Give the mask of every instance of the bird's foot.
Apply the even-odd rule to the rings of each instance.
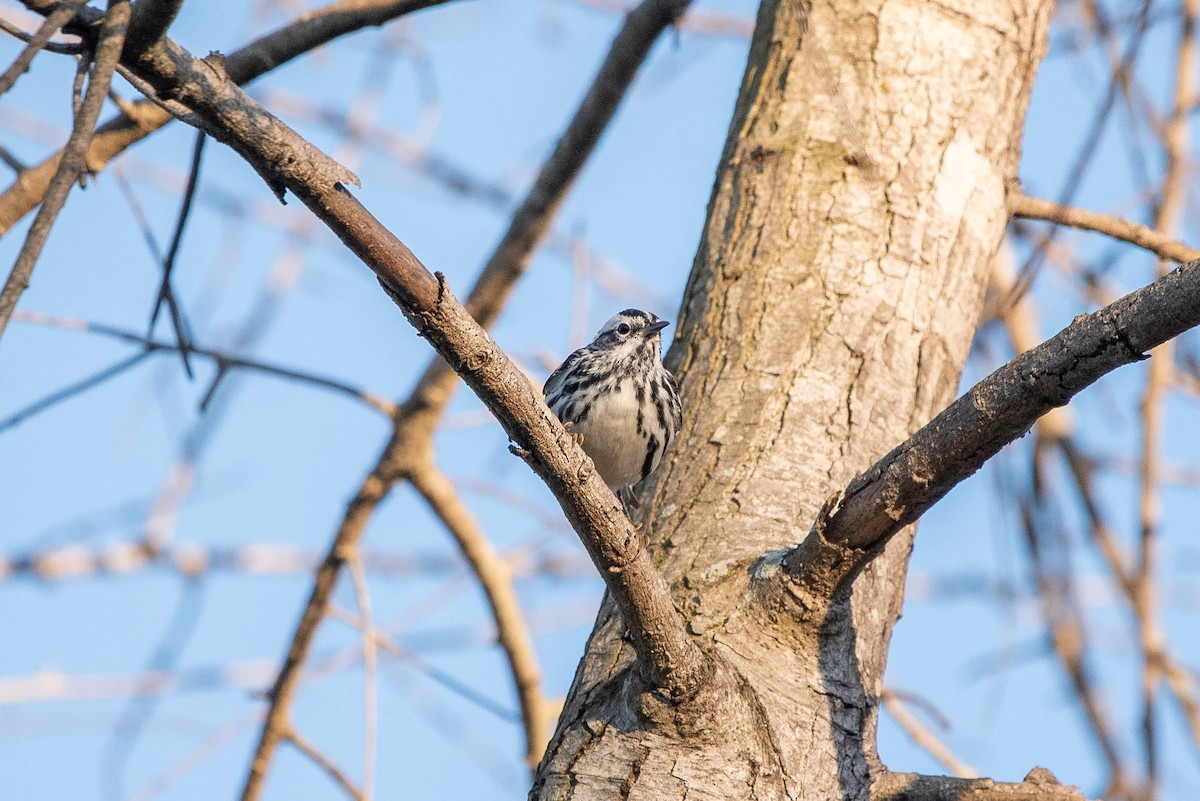
[[[578,446],[582,447],[584,440],[584,436],[582,433],[574,431],[574,423],[569,421],[563,423],[563,427],[571,436],[575,441]]]
[[[632,485],[626,485],[618,491],[618,496],[621,501],[627,516],[640,507],[640,502],[633,490]]]

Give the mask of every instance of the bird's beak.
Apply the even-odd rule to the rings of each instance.
[[[648,337],[652,335],[660,332],[669,325],[669,321],[663,320],[659,320],[647,326],[644,330],[644,336]]]

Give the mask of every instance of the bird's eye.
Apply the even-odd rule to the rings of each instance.
[[[631,328],[627,323],[622,323],[617,326],[616,331],[621,335],[625,335],[630,334]]]

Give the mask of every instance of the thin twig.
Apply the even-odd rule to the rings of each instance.
[[[0,144],[0,161],[14,171],[18,176],[26,170],[27,166],[21,161],[6,147]]]
[[[1068,576],[1055,577],[1047,564],[1045,543],[1050,539],[1050,526],[1038,526],[1034,516],[1051,506],[1043,496],[1033,498],[1019,498],[1019,509],[1025,541],[1028,547],[1034,582],[1049,633],[1050,646],[1056,655],[1083,710],[1097,745],[1109,769],[1109,790],[1114,793],[1127,787],[1127,772],[1118,750],[1116,736],[1108,717],[1087,658],[1087,632]],[[1040,490],[1035,480],[1035,494]]]
[[[289,544],[264,542],[232,548],[211,548],[192,543],[164,548],[155,552],[148,551],[141,541],[123,539],[92,547],[76,544],[50,547],[14,555],[0,555],[0,582],[21,579],[56,582],[107,577],[126,577],[142,571],[158,570],[188,578],[223,572],[251,575],[309,575],[321,562],[321,554]],[[366,572],[393,577],[463,577],[469,569],[458,556],[436,553],[367,552],[360,555]],[[522,577],[542,577],[576,580],[592,576],[590,564],[582,557],[552,553],[527,555],[522,560]]]
[[[151,227],[149,219],[132,186],[126,178],[123,169],[119,167],[113,171],[117,184],[129,205],[153,260],[160,265],[164,262],[164,256]],[[172,321],[176,338],[176,347],[182,358],[186,376],[190,379],[194,376],[189,357],[191,346],[190,326],[176,302],[173,293],[169,300],[172,313]],[[151,330],[146,335],[148,339],[153,335]]]
[[[1176,261],[1180,263],[1200,258],[1200,251],[1165,235],[1160,231],[1124,219],[1101,214],[1021,194],[1017,194],[1009,199],[1010,212],[1017,217],[1043,220],[1070,227],[1097,232],[1129,243],[1153,253],[1161,258]]]
[[[883,705],[893,718],[917,745],[928,753],[954,776],[965,778],[972,778],[981,775],[975,769],[959,757],[943,742],[918,720],[896,693],[886,689],[882,694]]]
[[[87,169],[85,157],[102,106],[108,92],[113,72],[119,60],[130,12],[129,0],[110,0],[97,40],[93,65],[85,99],[75,119],[73,131],[63,151],[62,159],[46,190],[42,203],[0,295],[0,338],[7,326],[20,296],[27,287],[42,249],[72,186]]]
[[[378,672],[377,652],[369,589],[361,555],[356,552],[348,565],[361,622],[363,674],[363,707],[364,725],[362,795],[365,801],[370,801],[373,794],[377,748],[378,694],[377,684]]]
[[[1090,460],[1083,455],[1073,437],[1063,436],[1054,443],[1060,448],[1087,518],[1092,539],[1098,548],[1124,597],[1137,618],[1138,589],[1133,572],[1133,567],[1122,551],[1113,532],[1105,522],[1098,504],[1092,480],[1093,468]],[[1181,709],[1196,746],[1200,747],[1200,691],[1193,675],[1179,665],[1163,644],[1157,655],[1165,678]]]
[[[230,370],[242,369],[334,391],[359,401],[392,418],[397,412],[396,404],[376,394],[335,379],[258,360],[238,356],[220,349],[192,346],[191,353],[212,360],[219,369]],[[14,318],[19,322],[60,329],[82,331],[140,346],[146,349],[142,356],[159,352],[178,353],[178,345],[149,339],[134,332],[97,323],[30,312],[18,312]],[[0,422],[1,431],[28,417],[31,409],[27,409]]]
[[[50,40],[61,27],[77,13],[78,5],[67,5],[58,9],[44,20],[36,33],[26,39],[27,45],[4,73],[0,75],[0,95],[6,93],[29,68],[38,52],[46,48]]]
[[[343,771],[312,743],[293,729],[289,729],[283,739],[294,746],[329,776],[331,780],[341,788],[348,796],[356,801],[367,801],[365,794],[357,788]]]
[[[81,42],[47,42],[39,49],[58,54],[78,56],[84,51]],[[7,19],[0,18],[0,30],[25,42],[31,42],[35,36],[22,30]]]
[[[411,650],[401,645],[396,639],[377,628],[368,629],[363,624],[361,618],[351,615],[336,607],[331,606],[328,617],[344,622],[363,632],[370,631],[374,642],[379,648],[420,672],[436,684],[501,720],[510,723],[518,723],[522,720],[518,714],[445,672],[428,663]]]
[[[1089,129],[1087,138],[1080,149],[1058,196],[1059,203],[1065,205],[1072,202],[1095,155],[1107,120],[1113,108],[1121,88],[1134,64],[1148,28],[1149,10],[1152,0],[1143,0],[1139,22],[1123,57],[1113,68],[1108,88]],[[1030,288],[1040,269],[1046,255],[1059,232],[1059,228],[1052,228],[1039,241],[1018,272],[1013,291],[1005,302],[1006,306],[1014,303]]]
[[[162,260],[162,278],[147,330],[147,337],[152,336],[155,323],[164,302],[168,307],[186,374],[192,376],[188,355],[191,345],[191,336],[172,284],[173,270],[193,204],[198,185],[204,147],[207,137],[203,131],[197,131],[187,182],[176,224],[166,256]]]
[[[55,391],[0,420],[0,434],[5,431],[44,411],[98,386],[138,365],[151,354],[148,350],[124,358],[81,380]]]
[[[165,790],[212,757],[218,751],[256,723],[261,717],[261,710],[256,707],[231,720],[219,727],[198,743],[195,747],[178,758],[164,768],[127,799],[127,801],[150,801],[162,794]]]

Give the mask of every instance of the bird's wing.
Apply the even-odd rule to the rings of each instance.
[[[558,391],[566,377],[570,372],[572,367],[576,364],[586,351],[586,347],[578,349],[569,355],[559,367],[549,376],[544,385],[543,390],[543,394],[545,398],[549,398],[551,394]]]

